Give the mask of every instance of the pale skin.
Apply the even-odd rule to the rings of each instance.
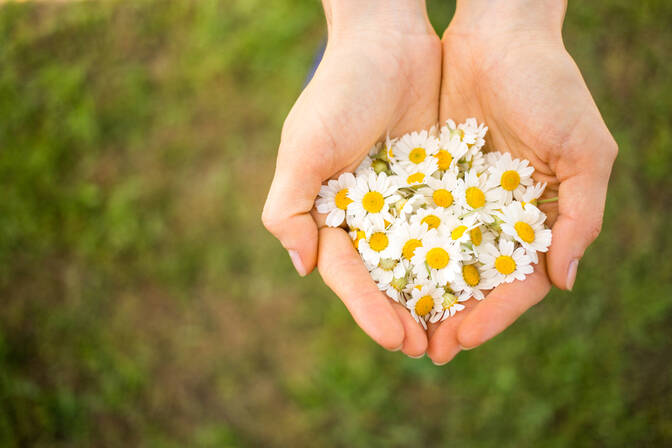
[[[341,0],[323,2],[329,26],[329,43],[317,73],[296,102],[283,127],[275,175],[263,213],[263,222],[289,252],[298,272],[304,276],[317,266],[326,284],[340,297],[360,327],[383,347],[417,357],[426,353],[435,364],[445,364],[463,349],[471,349],[496,336],[548,293],[552,284],[561,289],[572,289],[580,258],[600,231],[608,181],[617,148],[574,62],[563,46],[561,30],[566,4],[558,0],[459,0],[457,11],[441,40],[428,23],[423,1]],[[467,309],[425,331],[404,308],[378,291],[344,229],[324,227],[324,219],[311,211],[321,184],[345,171],[353,171],[372,145],[388,132],[393,136],[424,128],[450,117],[458,122],[472,116],[489,125],[487,147],[530,160],[536,170],[535,179],[550,183],[544,197],[558,196],[559,200],[542,206],[552,224],[553,240],[550,250],[525,281],[502,285],[490,292],[484,301],[469,300]]]

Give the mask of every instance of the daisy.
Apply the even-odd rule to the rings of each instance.
[[[430,177],[426,179],[427,187],[421,188],[417,191],[426,198],[427,203],[434,207],[440,207],[447,208],[457,205],[454,198],[458,185],[458,178],[456,173],[452,171],[447,171],[439,178]]]
[[[482,122],[480,126],[475,118],[469,118],[463,123],[457,126],[457,129],[463,133],[462,141],[464,141],[472,150],[474,147],[477,152],[486,144],[484,139],[488,129]]]
[[[467,216],[462,219],[458,216],[451,213],[447,218],[442,221],[442,224],[439,228],[441,235],[457,244],[464,243],[470,239],[470,231],[479,225],[476,223],[477,217],[472,214]]]
[[[437,229],[442,223],[442,222],[447,220],[453,215],[450,211],[443,208],[433,208],[421,208],[417,210],[415,214],[411,216],[410,221],[412,223],[419,223],[426,224],[430,230],[433,229]]]
[[[379,290],[383,291],[389,297],[395,301],[400,303],[405,304],[406,300],[406,293],[410,293],[410,289],[408,279],[408,273],[410,270],[410,263],[406,260],[403,259],[398,261],[397,265],[393,268],[391,276],[380,275],[380,279],[376,280]],[[372,276],[375,280],[378,273],[372,272]],[[385,281],[383,281],[383,277],[385,277]]]
[[[441,306],[441,311],[435,314],[430,321],[432,323],[445,320],[446,319],[453,316],[458,312],[463,310],[465,306],[459,302],[468,300],[468,296],[466,299],[462,299],[451,292],[445,292],[442,297]]]
[[[461,140],[460,133],[447,125],[442,127],[439,139],[439,150],[434,156],[437,160],[439,169],[444,171],[457,169],[457,162],[465,156],[468,150],[467,144]]]
[[[431,319],[438,313],[442,312],[442,296],[444,292],[442,288],[438,288],[430,283],[422,283],[411,289],[411,299],[407,301],[406,306],[415,320],[422,325],[424,329],[427,329],[427,321]]]
[[[548,183],[536,183],[535,185],[531,185],[527,187],[518,200],[522,202],[523,207],[528,203],[536,205],[538,199],[543,193]]]
[[[482,223],[490,223],[494,221],[492,214],[495,210],[501,207],[500,200],[501,196],[489,186],[488,176],[485,173],[479,176],[476,170],[472,169],[465,174],[464,180],[460,180],[457,190],[458,194],[457,199],[467,212],[473,212]]]
[[[394,180],[400,188],[405,187],[412,187],[426,184],[428,179],[437,169],[437,164],[435,159],[426,159],[425,162],[412,165],[394,164],[392,167],[393,172],[395,173]]]
[[[443,237],[435,230],[430,230],[421,241],[423,245],[416,248],[412,260],[414,274],[419,278],[423,279],[429,276],[438,284],[446,284],[454,280],[460,268],[460,262],[463,258],[458,245]]]
[[[357,228],[351,227],[351,231],[349,233],[350,238],[352,239],[354,248],[358,250],[359,241],[365,238],[366,236],[365,232],[364,231]]]
[[[414,132],[407,134],[400,138],[393,150],[395,159],[398,163],[407,167],[414,165],[420,164],[426,161],[432,161],[436,164],[436,159],[432,156],[438,152],[439,147],[439,143],[437,138],[429,134],[426,130],[419,132]]]
[[[526,188],[533,183],[531,176],[535,169],[530,166],[528,160],[513,159],[509,153],[504,153],[489,169],[491,185],[501,196],[504,204],[510,203],[514,197],[519,200]]]
[[[520,202],[514,202],[503,208],[499,215],[504,222],[500,225],[502,232],[520,243],[526,250],[534,264],[538,262],[537,252],[547,252],[550,245],[552,237],[551,230],[544,228],[544,223],[546,219],[545,214],[532,204],[527,204],[524,208]]]
[[[389,206],[401,197],[396,194],[397,186],[391,182],[388,176],[384,172],[377,175],[370,171],[368,175],[356,176],[356,184],[348,190],[348,196],[353,202],[348,205],[348,213],[353,215],[354,222],[359,224],[358,227],[370,225],[384,226],[384,221],[392,222],[393,219],[389,211]]]
[[[368,263],[373,266],[378,266],[381,260],[388,259],[396,260],[400,258],[400,249],[390,237],[383,226],[374,226],[366,232],[366,237],[360,240],[357,248],[362,258]]]
[[[514,250],[515,245],[514,242],[501,238],[497,246],[493,245],[489,245],[484,248],[480,255],[480,260],[483,264],[484,273],[483,274],[492,285],[492,287],[502,283],[509,283],[515,280],[524,280],[525,276],[533,272],[533,268],[531,264],[532,260],[525,252],[525,248],[519,247]]]
[[[413,257],[417,248],[422,246],[422,240],[429,230],[427,224],[418,222],[411,223],[401,222],[393,227],[391,231],[392,237],[401,248],[401,255],[405,260],[410,261]]]
[[[394,258],[381,258],[378,265],[374,267],[370,271],[372,277],[379,287],[379,289],[383,289],[381,286],[389,285],[394,278],[404,278],[407,272],[403,263],[401,263],[398,257]]]
[[[397,217],[404,221],[408,220],[408,217],[415,213],[415,211],[425,204],[425,200],[423,196],[419,195],[414,195],[407,199],[401,199],[393,204],[392,211],[395,215]]]
[[[451,284],[451,289],[458,293],[460,300],[466,300],[473,296],[476,300],[481,300],[485,298],[483,291],[486,290],[491,289],[491,285],[489,281],[480,274],[483,268],[481,264],[477,262],[470,262],[463,264],[462,263],[461,272]]]
[[[322,185],[319,193],[319,197],[316,201],[316,207],[318,212],[324,214],[328,214],[326,218],[326,225],[332,227],[337,227],[341,225],[345,219],[348,206],[352,201],[348,196],[349,189],[357,183],[352,173],[342,173],[337,180],[329,180],[327,185]]]
[[[481,224],[474,227],[469,230],[469,241],[473,254],[478,258],[479,251],[488,244],[493,244],[495,240],[496,236],[494,232],[490,228],[486,226]]]

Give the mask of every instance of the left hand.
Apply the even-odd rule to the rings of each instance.
[[[600,233],[608,181],[617,148],[575,63],[562,43],[561,28],[566,6],[565,1],[543,0],[531,5],[527,2],[471,0],[467,3],[459,2],[455,16],[443,37],[443,73],[439,119],[460,121],[473,116],[489,127],[487,144],[491,149],[510,153],[515,157],[528,159],[535,169],[535,180],[549,183],[544,197],[558,196],[560,201],[540,206],[552,224],[553,240],[549,251],[525,280],[501,285],[490,292],[482,302],[468,301],[466,310],[447,320],[430,328],[428,355],[437,365],[447,363],[463,348],[474,348],[501,332],[548,293],[552,284],[562,289],[572,289],[578,264],[586,249]]]

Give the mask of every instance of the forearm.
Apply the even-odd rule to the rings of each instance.
[[[426,9],[425,0],[322,0],[329,28],[330,38],[335,34],[354,31],[361,32],[386,30],[392,32],[407,34],[429,34],[434,32],[428,19]]]
[[[477,34],[542,32],[549,33],[561,39],[561,29],[568,0],[458,0],[455,14],[451,24],[451,32],[460,33]]]

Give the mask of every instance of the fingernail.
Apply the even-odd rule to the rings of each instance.
[[[409,355],[408,354],[409,358],[415,359],[419,359],[423,357],[424,357],[425,354],[423,353],[417,356],[413,356]]]
[[[579,261],[578,259],[573,259],[570,263],[568,268],[566,285],[568,290],[572,290],[576,277]]]
[[[438,363],[432,360],[432,363],[436,366],[442,366],[446,364],[447,364],[448,361],[442,363]]]
[[[459,345],[461,346],[459,346],[462,351],[467,351],[471,350],[476,347],[466,347]]]
[[[293,250],[288,250],[289,255],[295,268],[298,273],[302,277],[306,275],[306,271],[302,261],[297,251]]]

